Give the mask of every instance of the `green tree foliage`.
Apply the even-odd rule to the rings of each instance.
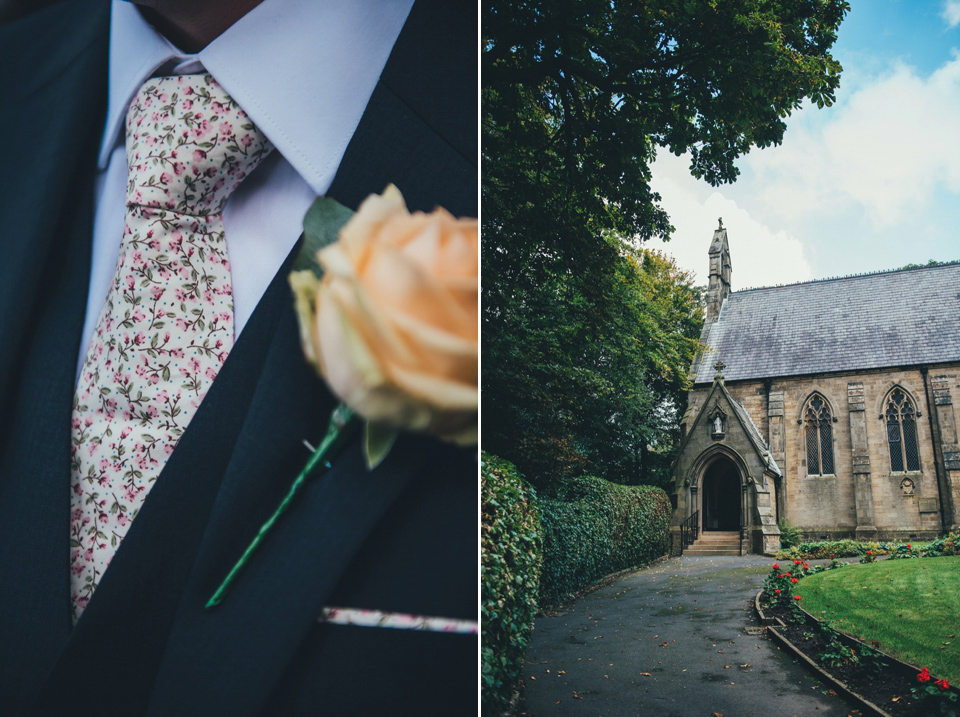
[[[904,269],[908,269],[948,265],[958,263],[955,261],[941,261],[930,259],[924,264],[910,263],[899,268]]]
[[[484,394],[485,422],[493,412],[495,418],[484,425],[484,447],[514,460],[534,483],[543,486],[557,479],[588,473],[605,476],[614,482],[666,485],[674,447],[679,443],[678,411],[683,409],[688,370],[696,350],[703,319],[700,288],[667,257],[657,252],[634,250],[623,244],[604,286],[609,293],[602,306],[603,313],[580,290],[580,282],[557,280],[543,310],[522,317],[522,335],[513,332],[516,323],[483,338],[492,353],[510,357],[510,367],[484,365],[484,376],[496,376]]]
[[[673,227],[650,186],[650,165],[658,148],[691,155],[691,173],[715,185],[736,179],[735,160],[750,149],[780,143],[786,117],[807,97],[821,106],[832,104],[841,67],[828,53],[848,4],[840,0],[660,0],[644,3],[615,0],[490,0],[483,18],[482,198],[483,268],[483,433],[485,447],[511,460],[534,482],[590,472],[623,482],[658,482],[655,458],[669,451],[669,424],[700,317],[690,279],[659,257],[632,251],[612,236],[628,237],[632,245],[653,237],[668,238]]]
[[[785,129],[784,119],[808,97],[820,106],[832,105],[841,67],[829,52],[848,4],[842,0],[662,0],[639,2],[616,0],[491,0],[484,18],[483,96],[484,214],[489,222],[509,232],[512,218],[533,211],[541,218],[572,214],[586,222],[589,232],[609,228],[625,236],[668,236],[668,220],[649,187],[649,164],[659,146],[678,154],[691,152],[693,174],[715,185],[736,179],[735,160],[754,146],[765,147],[781,142]]]

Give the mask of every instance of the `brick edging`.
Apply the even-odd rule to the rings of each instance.
[[[791,642],[780,632],[775,628],[785,626],[779,618],[765,615],[760,605],[760,596],[765,592],[761,589],[755,597],[754,606],[760,620],[777,642],[784,646],[818,675],[823,680],[834,687],[839,692],[856,702],[865,709],[866,713],[880,717],[891,717],[888,713],[851,689],[847,685],[825,670],[815,662]],[[805,611],[803,611],[807,619],[819,622],[811,615]],[[838,635],[845,636],[841,633],[835,631]],[[881,653],[888,657],[885,653]],[[897,661],[904,665],[901,661]]]

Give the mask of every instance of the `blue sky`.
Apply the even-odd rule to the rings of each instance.
[[[648,247],[670,252],[684,269],[695,271],[698,283],[706,283],[707,248],[718,218],[722,216],[731,244],[734,289],[897,268],[906,264],[960,259],[960,0],[852,0],[851,9],[841,26],[833,54],[845,67],[835,105],[825,109],[807,105],[789,119],[783,145],[753,152],[740,160],[741,176],[735,184],[714,188],[689,176],[688,159],[661,152],[655,164],[653,182],[677,230],[670,243],[650,242]]]

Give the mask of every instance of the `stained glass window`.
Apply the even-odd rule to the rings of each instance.
[[[804,415],[807,456],[807,475],[828,475],[834,473],[834,461],[832,439],[832,421],[827,402],[820,396],[815,394],[808,402]]]

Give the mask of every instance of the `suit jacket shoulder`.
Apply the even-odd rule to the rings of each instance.
[[[0,586],[7,608],[0,612],[0,700],[9,714],[18,714],[33,698],[69,637],[68,599],[69,529],[64,523],[69,514],[70,415],[75,369],[87,292],[96,154],[106,106],[108,3],[74,0],[63,2],[0,27],[0,133],[5,140],[0,169],[0,404],[0,542]]]
[[[457,2],[449,3],[432,1],[416,3],[397,41],[365,113],[349,146],[329,194],[354,209],[369,193],[382,191],[389,182],[398,186],[411,210],[429,211],[441,205],[456,216],[478,216],[477,134],[478,102],[478,55],[476,51],[477,7]]]

